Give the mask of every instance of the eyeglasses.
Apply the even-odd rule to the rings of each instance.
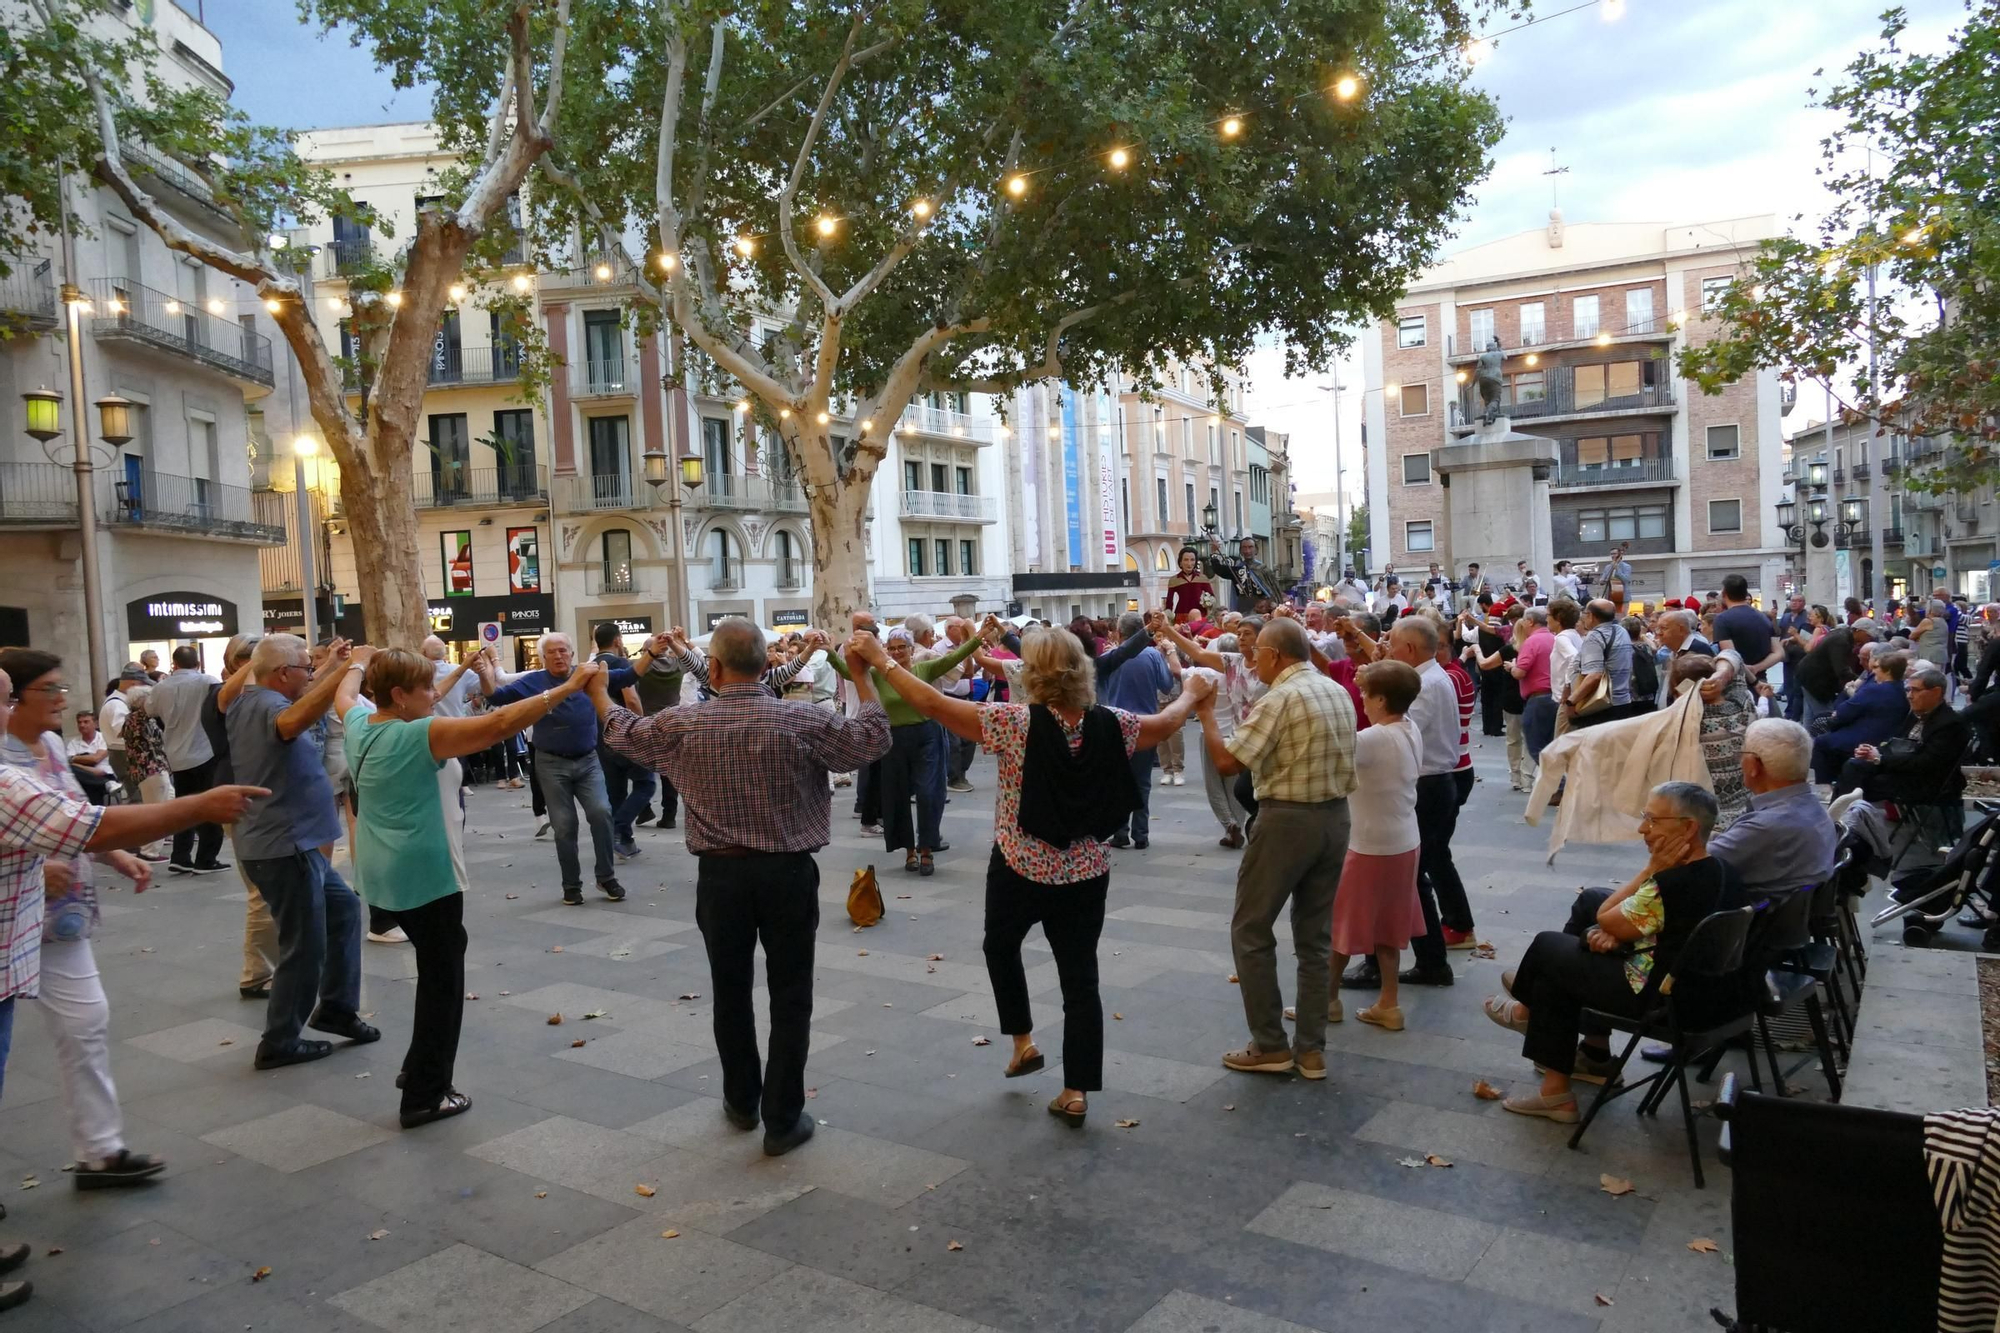
[[[70,692],[70,687],[65,684],[38,684],[27,688],[20,693],[40,693],[53,697],[66,697]]]

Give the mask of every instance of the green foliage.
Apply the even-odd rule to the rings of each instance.
[[[1350,511],[1345,547],[1347,562],[1359,569],[1363,568],[1364,562],[1360,557],[1369,547],[1369,524],[1368,507],[1365,501]]]
[[[1862,52],[1819,103],[1843,116],[1842,124],[1823,143],[1822,178],[1835,201],[1814,235],[1775,239],[1719,304],[1720,336],[1681,353],[1681,371],[1712,392],[1762,368],[1777,368],[1786,379],[1827,382],[1853,410],[1900,434],[1958,437],[1943,466],[1908,483],[1933,490],[1969,490],[2000,475],[2000,218],[2000,0],[1975,0],[1947,50],[1935,56],[1904,52],[1897,43],[1908,22],[1901,9],[1886,12],[1879,48]],[[1871,390],[1867,362],[1872,338],[1880,368],[1880,390]],[[1873,303],[1867,293],[1871,266],[1880,279]]]

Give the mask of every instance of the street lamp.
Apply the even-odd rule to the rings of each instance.
[[[644,479],[657,495],[669,482],[677,470],[682,489],[672,490],[668,496],[670,515],[672,553],[677,582],[676,603],[671,619],[686,624],[689,620],[688,579],[682,516],[684,502],[682,488],[690,496],[701,487],[704,479],[704,465],[701,455],[692,453],[679,456],[670,469],[668,455],[661,451],[647,451],[642,460]]]
[[[132,439],[134,434],[131,425],[131,409],[134,403],[113,392],[96,400],[95,405],[100,413],[100,437],[113,448],[121,447]]]
[[[292,442],[294,469],[296,520],[300,551],[300,586],[303,618],[302,623],[303,636],[309,646],[317,642],[317,595],[314,542],[318,526],[313,522],[312,505],[307,478],[307,461],[319,452],[319,441],[311,435],[300,434]]]
[[[1213,500],[1203,507],[1202,516],[1204,527],[1210,534],[1215,531],[1219,516],[1215,504]]]
[[[22,393],[25,406],[25,432],[44,445],[62,433],[60,417],[61,394],[43,387]]]

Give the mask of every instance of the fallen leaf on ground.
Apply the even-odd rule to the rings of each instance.
[[[661,1238],[670,1239],[678,1238],[680,1234],[678,1230],[669,1228],[661,1233]]]
[[[378,1241],[392,1234],[388,1229],[379,1229],[369,1234],[367,1239],[371,1241]]]
[[[262,1281],[271,1275],[272,1269],[268,1266],[262,1266],[255,1271],[252,1276],[253,1283]]]
[[[1424,1158],[1414,1157],[1398,1158],[1398,1164],[1407,1168],[1423,1168],[1428,1164]]]
[[[950,1240],[947,1245],[947,1249],[954,1252],[963,1250],[963,1244],[956,1240]]]
[[[808,1088],[805,1094],[806,1098],[811,1099],[816,1099],[817,1095],[817,1088]]]
[[[1114,1012],[1112,1016],[1114,1020],[1122,1021],[1124,1017],[1122,1013]]]
[[[869,951],[865,949],[857,950],[857,956],[868,956]]]
[[[23,1178],[20,1188],[23,1190],[37,1188],[40,1182],[35,1176],[30,1175]]]
[[[972,1039],[972,1044],[976,1046],[987,1046],[991,1044],[990,1039],[982,1035],[983,1036],[977,1036]]]
[[[583,1015],[584,1020],[589,1020],[601,1018],[608,1016],[608,1011],[603,1009],[588,1011]]]
[[[871,1057],[877,1054],[877,1050],[871,1049],[864,1052],[865,1056]]]
[[[1429,1166],[1437,1168],[1450,1168],[1454,1164],[1434,1154],[1427,1154],[1425,1160]]]
[[[1500,1100],[1503,1096],[1502,1091],[1481,1078],[1473,1084],[1472,1092],[1475,1097],[1481,1100]]]
[[[220,1040],[218,1043],[219,1046],[228,1046],[234,1044],[234,1039],[225,1039]]]
[[[152,946],[142,946],[140,950],[141,953],[151,953],[155,952],[155,948]]]
[[[546,1021],[547,1025],[554,1026],[562,1024],[564,1020],[562,1013],[557,1013],[549,1016]]]
[[[587,1043],[587,1039],[581,1038],[577,1038],[570,1044],[572,1049],[584,1047]]]
[[[52,1257],[64,1253],[64,1247],[60,1246],[52,1246],[46,1252],[47,1256]]]
[[[1226,1104],[1221,1108],[1226,1112],[1233,1112],[1236,1108],[1234,1104]]]
[[[370,1078],[372,1075],[370,1071],[364,1071],[355,1075],[356,1080]]]
[[[911,899],[913,895],[896,895],[897,900],[907,900]]]
[[[1719,1247],[1714,1240],[1707,1238],[1697,1238],[1687,1243],[1686,1249],[1694,1252],[1706,1254],[1718,1252]]]
[[[481,997],[475,992],[467,992],[464,998],[468,1001],[476,1001]]]
[[[1636,1186],[1629,1180],[1616,1177],[1603,1173],[1600,1177],[1600,1187],[1603,1192],[1615,1196],[1622,1196],[1634,1192]]]
[[[498,993],[502,997],[506,997],[511,995],[511,991],[503,990]]]
[[[1227,979],[1230,984],[1240,984],[1238,974],[1229,974]]]
[[[547,1191],[539,1191],[534,1195],[538,1199],[543,1199],[547,1197]]]
[[[883,1002],[881,1006],[886,1009],[891,1009],[894,1007],[892,1003],[887,1002]]]
[[[699,993],[680,993],[677,998],[682,1001],[689,1001],[698,1000],[700,997]]]
[[[620,959],[630,957],[633,951],[628,948],[620,948],[610,952],[609,957],[615,959]]]
[[[935,966],[927,965],[926,970],[927,974],[934,974],[937,970]]]
[[[1492,959],[1496,957],[1496,948],[1490,943],[1483,941],[1477,943],[1471,953],[1473,957],[1485,959]]]
[[[933,962],[942,961],[942,955],[934,953],[927,956],[927,961]]]
[[[506,900],[517,900],[520,895],[512,893],[505,894]]]
[[[1594,1301],[1599,1305],[1605,1307],[1611,1307],[1614,1303],[1613,1299],[1600,1293],[1593,1293]]]
[[[639,1184],[634,1187],[634,1193],[642,1197],[654,1197],[656,1193],[655,1188],[645,1184]]]
[[[560,945],[556,945],[551,948],[550,952],[555,953],[562,953],[565,949]]]
[[[1138,1127],[1141,1122],[1137,1119],[1120,1119],[1115,1122],[1116,1128],[1126,1129]]]

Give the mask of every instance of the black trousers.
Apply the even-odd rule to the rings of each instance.
[[[1640,994],[1632,989],[1621,956],[1592,952],[1584,939],[1609,891],[1595,888],[1577,894],[1564,930],[1541,932],[1530,945],[1516,971],[1513,996],[1529,1008],[1528,1030],[1523,1046],[1523,1056],[1556,1073],[1572,1073],[1578,1036],[1602,1037],[1608,1029],[1583,1023],[1582,1012],[1587,1008],[1633,1016],[1642,1012]]]
[[[995,996],[1001,1030],[1010,1036],[1030,1033],[1034,1028],[1021,948],[1029,929],[1040,923],[1057,965],[1063,1000],[1064,1018],[1062,1059],[1064,1085],[1085,1093],[1102,1088],[1103,1012],[1099,988],[1098,946],[1106,913],[1108,874],[1075,883],[1048,885],[1026,879],[1009,868],[997,846],[992,851],[987,880],[983,950]]]
[[[371,907],[371,916],[378,912],[403,928],[414,950],[417,966],[412,1038],[401,1067],[405,1079],[400,1110],[410,1112],[435,1108],[446,1092],[452,1090],[455,1060],[460,1038],[465,994],[465,955],[468,937],[463,926],[464,893],[454,891],[416,908],[392,912]]]
[[[810,853],[778,853],[735,857],[703,855],[698,860],[696,915],[709,958],[714,996],[713,1028],[723,1072],[723,1095],[732,1108],[760,1114],[767,1133],[789,1132],[802,1112],[805,1095],[804,1078],[813,1005],[813,968],[819,912],[817,865]],[[768,1061],[760,1061],[752,1002],[757,944],[764,949],[771,1029]]]
[[[1482,712],[1482,732],[1484,736],[1495,737],[1505,736],[1504,711],[1506,673],[1503,669],[1493,671],[1479,671],[1478,676],[1480,684],[1480,705]]]
[[[1442,966],[1446,961],[1446,948],[1441,925],[1468,932],[1474,928],[1468,899],[1451,853],[1460,802],[1456,778],[1450,773],[1421,776],[1416,785],[1416,814],[1420,838],[1418,889],[1427,927],[1426,936],[1411,943],[1418,967]]]
[[[537,779],[535,762],[536,758],[536,747],[531,743],[527,743],[522,764],[531,795],[531,808],[533,816],[538,820],[545,818],[547,813],[546,801]]]
[[[877,760],[864,765],[857,771],[855,811],[864,826],[873,826],[882,824],[882,760]]]
[[[217,862],[219,850],[224,840],[224,832],[218,823],[203,823],[172,835],[171,864],[210,866]],[[172,771],[175,797],[184,797],[208,791],[215,786],[217,759],[212,756],[209,760],[190,769]]]

